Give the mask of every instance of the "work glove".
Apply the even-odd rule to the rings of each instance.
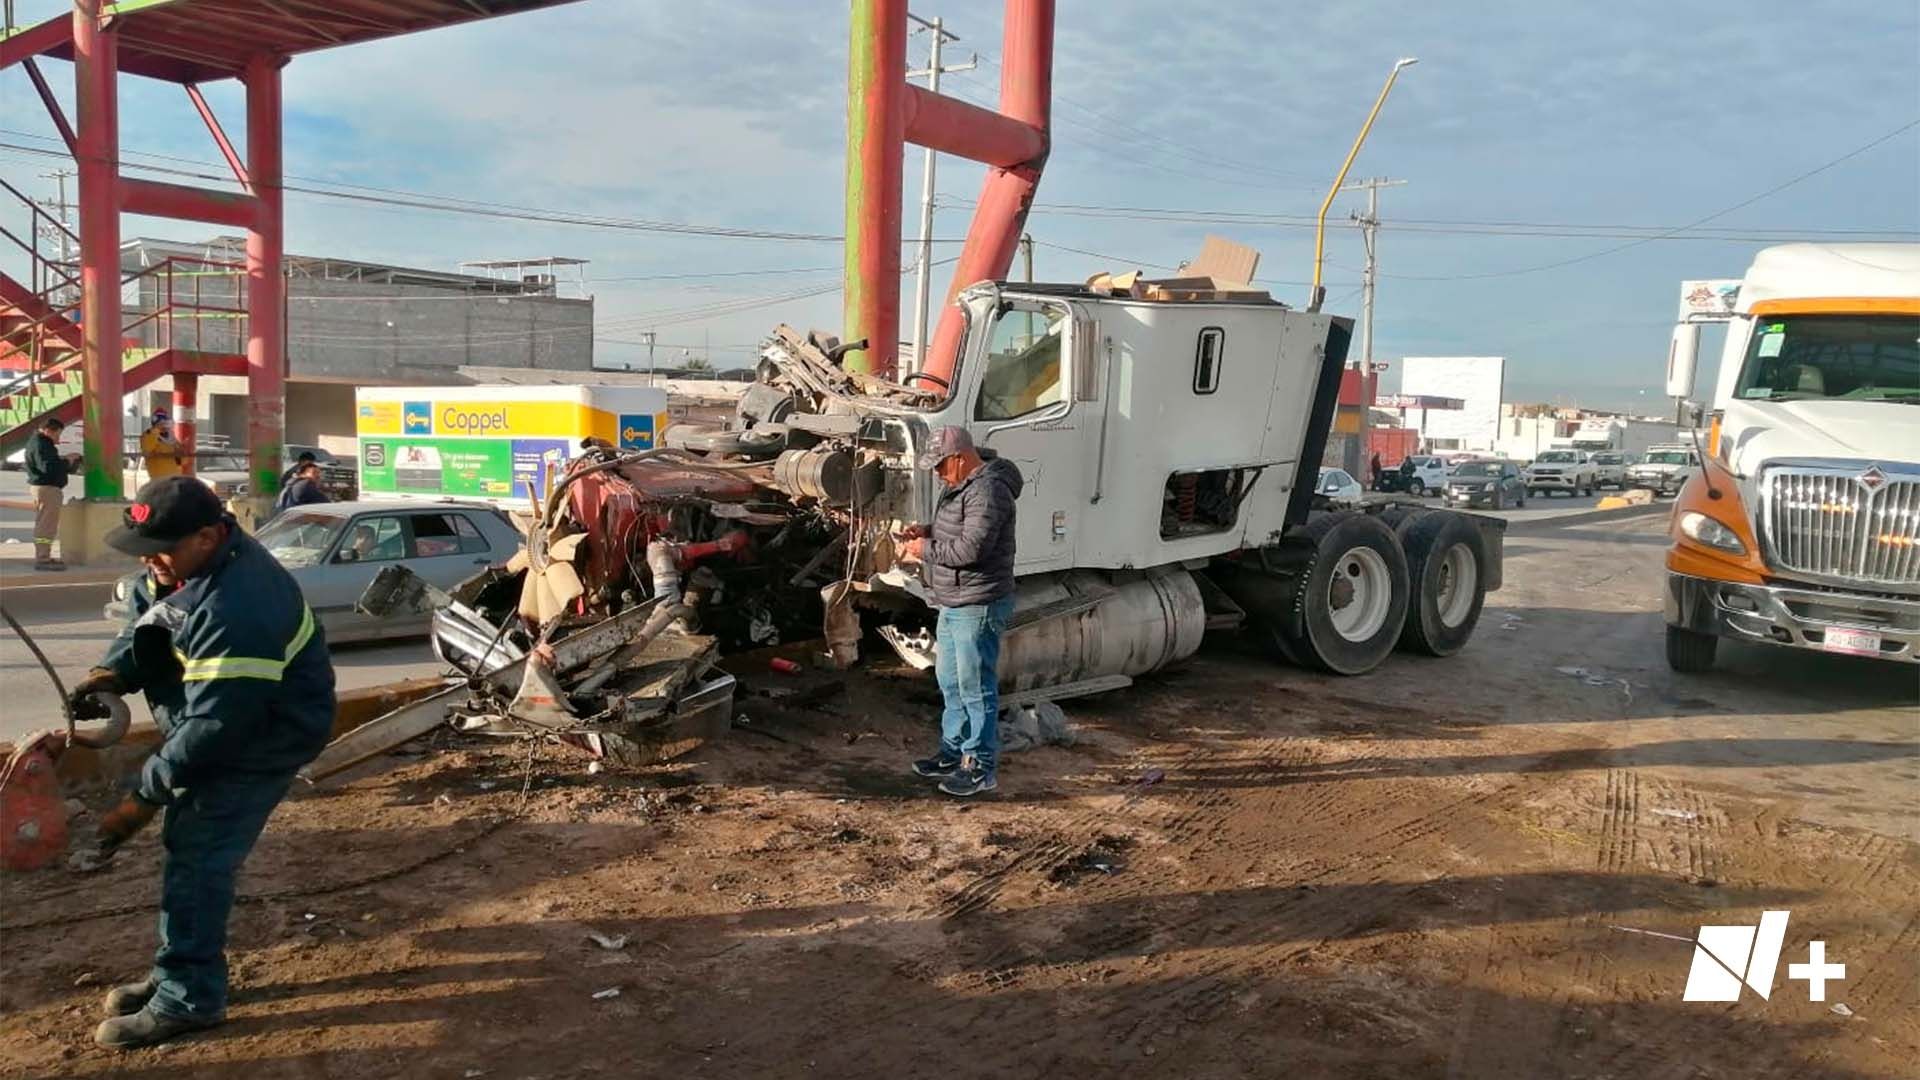
[[[93,695],[97,693],[123,694],[125,689],[118,676],[111,668],[93,667],[85,678],[71,689],[67,700],[69,708],[75,720],[86,720],[105,719],[110,715],[106,705],[96,700]]]
[[[99,843],[100,853],[103,857],[122,846],[155,817],[160,808],[133,795],[129,795],[103,817],[99,827]]]

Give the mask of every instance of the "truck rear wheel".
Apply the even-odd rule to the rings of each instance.
[[[1410,589],[1406,557],[1392,529],[1367,514],[1333,514],[1309,523],[1301,533],[1316,549],[1312,563],[1294,578],[1291,596],[1273,629],[1284,651],[1303,662],[1337,674],[1358,675],[1378,665],[1393,649],[1405,621]]]
[[[1402,537],[1407,560],[1412,593],[1399,643],[1407,649],[1435,656],[1449,656],[1461,650],[1471,637],[1483,607],[1486,588],[1486,553],[1481,531],[1468,520],[1453,513],[1433,513],[1418,519]]]
[[[1666,626],[1666,654],[1670,669],[1682,673],[1699,673],[1709,671],[1714,665],[1717,652],[1718,637],[1671,625]]]

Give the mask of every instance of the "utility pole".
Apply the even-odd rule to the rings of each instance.
[[[1030,234],[1023,234],[1019,241],[1024,258],[1025,281],[1030,284],[1034,281],[1033,266],[1033,240]]]
[[[914,324],[914,354],[910,370],[919,370],[923,364],[923,351],[926,344],[930,299],[931,244],[934,212],[936,152],[929,147],[923,151],[923,175],[920,226],[916,262],[916,284]],[[928,90],[938,94],[941,73],[971,70],[977,66],[977,53],[964,64],[943,66],[941,60],[942,46],[945,41],[959,41],[958,37],[946,31],[941,18],[923,19],[910,13],[908,17],[930,32],[929,61],[927,68],[907,72],[909,78],[924,76],[928,79]]]
[[[1361,225],[1365,254],[1362,289],[1363,302],[1359,369],[1361,373],[1361,397],[1359,423],[1359,467],[1365,468],[1371,461],[1371,403],[1377,374],[1373,358],[1373,329],[1377,268],[1378,193],[1380,188],[1404,185],[1407,181],[1375,177],[1345,185],[1352,189],[1365,189],[1369,195],[1366,213],[1354,213],[1349,216]]]
[[[67,179],[76,175],[72,170],[61,170],[43,174],[41,178],[54,180],[57,185],[57,219],[62,228],[42,228],[43,237],[58,244],[63,273],[71,273],[68,269],[73,263],[73,256],[69,234],[73,227],[71,212],[72,208],[67,199]],[[63,295],[53,297],[56,303],[64,302],[67,298]],[[67,290],[61,289],[60,293],[64,294]]]
[[[649,387],[653,386],[655,382],[655,356],[656,332],[649,330],[642,333],[646,341],[648,361]]]

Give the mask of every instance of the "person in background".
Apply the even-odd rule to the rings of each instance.
[[[179,475],[182,471],[182,459],[181,450],[172,433],[169,413],[163,409],[157,409],[153,414],[151,423],[140,435],[140,449],[146,471],[150,480]]]
[[[302,468],[308,465],[318,463],[315,454],[311,451],[302,451],[296,459],[295,463],[284,470],[280,479],[280,486],[283,492],[296,478]]]
[[[936,673],[945,703],[939,749],[934,756],[913,762],[912,769],[921,776],[941,778],[940,791],[962,798],[996,789],[999,703],[997,667],[1001,638],[1014,606],[1017,498],[1024,484],[1017,466],[987,450],[977,450],[967,430],[951,425],[936,430],[916,463],[920,470],[936,474],[943,484],[930,531],[915,527],[902,534],[902,557],[919,563],[933,603],[938,608]]]
[[[295,506],[328,502],[332,499],[321,486],[321,468],[313,459],[295,466],[292,482],[283,486],[275,506],[275,515]]]
[[[1370,464],[1371,488],[1376,491],[1380,490],[1382,477],[1385,472],[1380,454],[1376,451],[1371,456]]]
[[[64,491],[72,471],[80,468],[81,458],[78,454],[61,456],[57,444],[66,424],[60,419],[50,416],[43,421],[30,441],[25,454],[25,470],[34,508],[33,539],[36,572],[57,572],[66,570],[65,562],[52,556],[52,547],[58,537]]]

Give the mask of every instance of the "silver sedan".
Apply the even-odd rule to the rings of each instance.
[[[507,562],[520,548],[521,536],[502,511],[486,503],[445,501],[429,502],[363,501],[313,504],[291,508],[270,520],[257,534],[257,540],[291,572],[331,642],[419,636],[429,632],[429,616],[404,614],[378,619],[355,610],[355,603],[381,569],[398,561],[439,589],[450,589],[486,566]],[[107,606],[107,618],[124,619],[126,595],[132,579],[125,579],[116,589],[114,602]]]

